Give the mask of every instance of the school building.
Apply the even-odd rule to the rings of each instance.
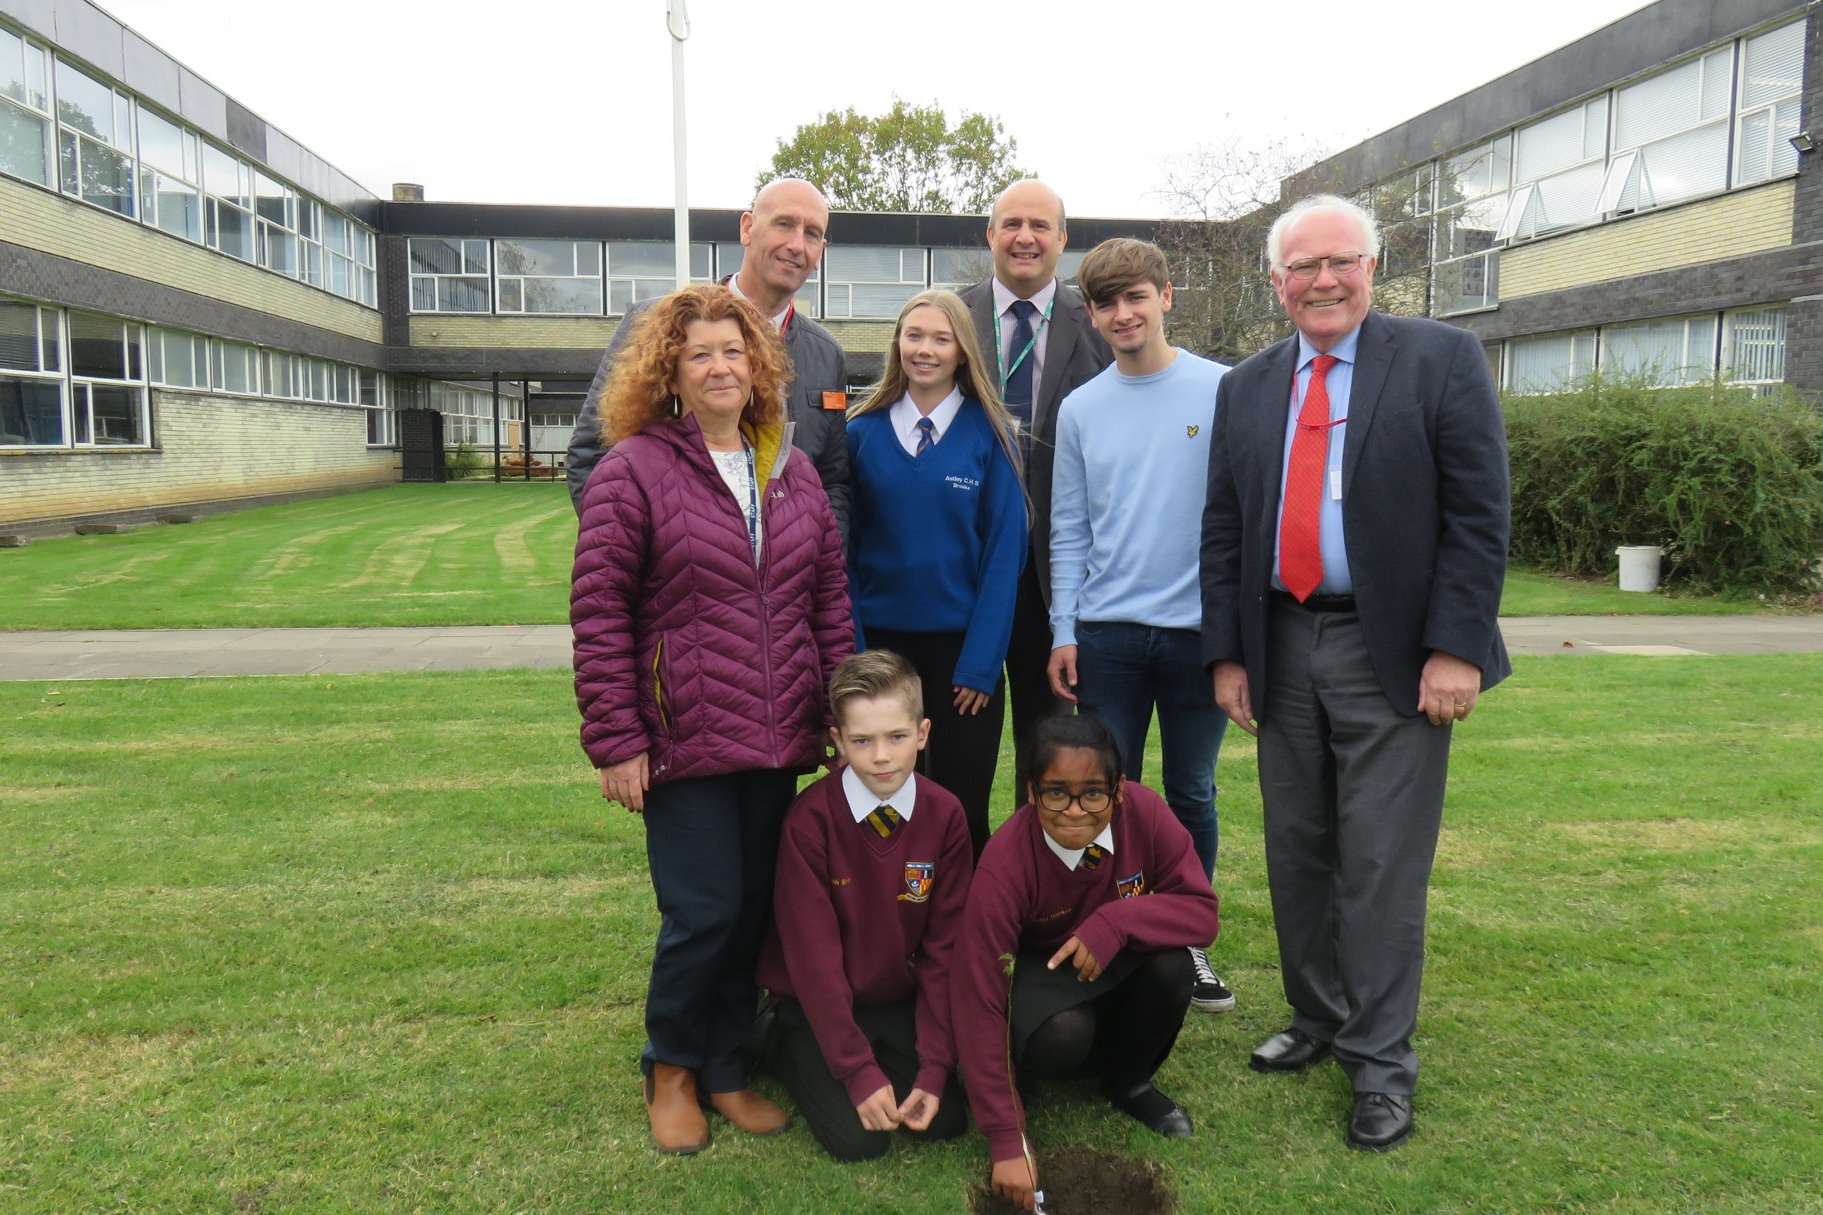
[[[401,418],[439,417],[443,442],[555,464],[597,360],[629,302],[668,291],[674,268],[669,210],[447,203],[411,185],[377,196],[87,0],[0,0],[0,527],[383,484],[401,478]],[[1286,195],[1336,187],[1372,203],[1388,229],[1381,280],[1391,299],[1476,331],[1505,387],[1549,388],[1592,368],[1649,369],[1669,382],[1710,376],[1823,391],[1823,184],[1811,134],[1823,135],[1820,5],[1778,0],[1663,0],[1285,181]],[[990,272],[981,216],[835,214],[824,262],[797,302],[845,345],[855,387],[877,375],[897,308],[920,289],[974,283]],[[738,210],[692,211],[692,277],[705,282],[739,268]],[[1101,238],[1160,233],[1161,221],[1072,217],[1064,274]]]

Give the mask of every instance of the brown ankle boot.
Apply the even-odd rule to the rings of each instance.
[[[707,1098],[711,1107],[738,1128],[748,1133],[763,1136],[777,1135],[787,1129],[791,1120],[789,1114],[777,1104],[750,1089],[742,1089],[737,1091],[708,1093]]]
[[[653,1142],[661,1153],[679,1155],[695,1154],[708,1146],[710,1139],[708,1125],[699,1106],[694,1074],[687,1069],[658,1062],[645,1078],[645,1104],[650,1122]]]

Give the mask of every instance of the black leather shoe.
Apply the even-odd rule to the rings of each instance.
[[[1171,1099],[1147,1082],[1108,1099],[1114,1107],[1161,1136],[1168,1138],[1190,1137],[1193,1132],[1192,1124],[1186,1113]]]
[[[1254,1070],[1264,1072],[1299,1072],[1319,1062],[1329,1053],[1329,1044],[1315,1039],[1294,1026],[1275,1035],[1252,1052],[1249,1065]]]
[[[1347,1133],[1347,1143],[1352,1148],[1368,1151],[1388,1151],[1403,1143],[1412,1134],[1413,1122],[1409,1097],[1395,1094],[1364,1092],[1356,1095]]]

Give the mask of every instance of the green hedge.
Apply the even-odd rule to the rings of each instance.
[[[1603,575],[1614,571],[1618,545],[1659,544],[1665,549],[1664,580],[1703,592],[1792,592],[1814,587],[1816,562],[1823,553],[1823,414],[1793,396],[1756,397],[1748,390],[1714,383],[1666,389],[1594,376],[1575,391],[1535,396],[1509,396],[1504,402],[1513,476],[1512,556],[1518,562],[1569,575]]]

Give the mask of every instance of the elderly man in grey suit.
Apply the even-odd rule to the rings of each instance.
[[[994,265],[994,276],[963,291],[983,352],[992,352],[1002,396],[1019,425],[1032,510],[1029,559],[1020,577],[1013,632],[1006,660],[1007,687],[1011,703],[1018,772],[1023,773],[1029,731],[1043,718],[1070,710],[1052,694],[1046,670],[1051,650],[1048,606],[1051,485],[1058,405],[1064,396],[1108,366],[1113,357],[1104,340],[1093,329],[1079,292],[1057,280],[1056,268],[1068,241],[1063,202],[1051,188],[1034,178],[1009,185],[995,201],[986,234]]]
[[[1257,732],[1268,876],[1291,1026],[1253,1052],[1251,1067],[1266,1072],[1298,1072],[1333,1052],[1356,1092],[1346,1142],[1362,1150],[1388,1150],[1410,1136],[1427,886],[1439,834],[1452,729],[1510,669],[1497,621],[1509,527],[1509,482],[1502,418],[1483,352],[1472,334],[1432,320],[1389,317],[1370,308],[1379,241],[1370,215],[1340,197],[1319,196],[1296,203],[1272,226],[1267,251],[1273,284],[1298,333],[1229,371],[1218,390],[1202,541],[1203,650],[1219,705],[1241,728]]]
[[[773,320],[792,358],[794,377],[787,387],[786,414],[794,424],[793,441],[815,463],[838,522],[846,532],[849,487],[845,431],[846,379],[843,351],[826,329],[794,308],[794,297],[820,263],[827,239],[830,212],[818,188],[803,180],[783,178],[763,186],[740,221],[740,242],[746,251],[739,271],[726,281],[728,286]],[[631,305],[601,359],[585,400],[569,447],[566,474],[571,497],[578,510],[589,475],[602,456],[598,401],[617,355],[649,300]]]

